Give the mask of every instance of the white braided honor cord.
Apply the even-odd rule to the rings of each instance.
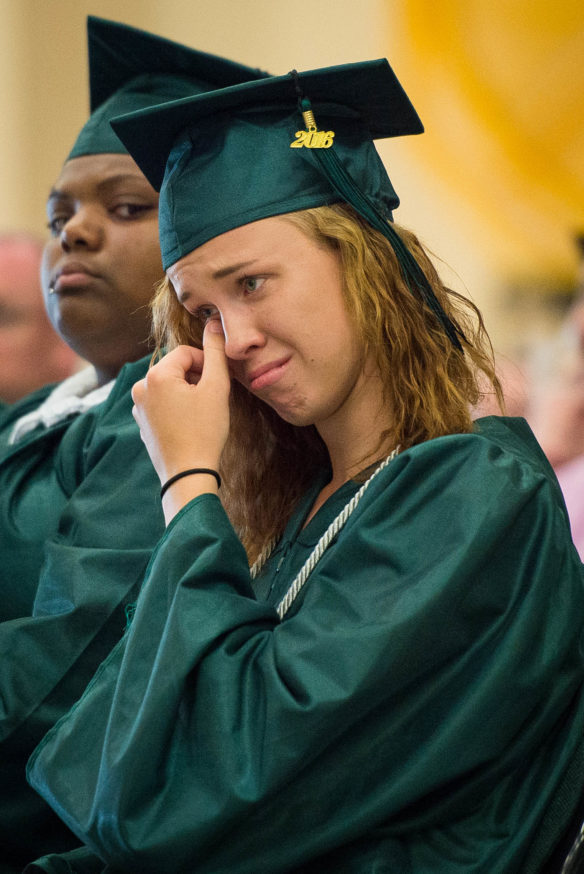
[[[584,841],[584,824],[583,824],[577,837],[570,850],[561,870],[561,874],[576,874],[579,867],[577,860]],[[580,862],[582,861],[580,857]]]
[[[312,571],[334,538],[344,526],[371,482],[389,463],[400,452],[397,446],[386,459],[385,458],[371,475],[362,485],[328,527],[319,540],[314,549],[290,586],[284,597],[279,603],[276,609],[281,620],[297,596]],[[257,575],[267,560],[275,543],[270,543],[262,552],[250,570],[252,580]]]

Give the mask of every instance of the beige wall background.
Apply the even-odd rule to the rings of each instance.
[[[484,311],[497,347],[506,352],[553,328],[558,294],[562,299],[575,289],[578,263],[573,233],[584,228],[584,185],[579,144],[584,150],[584,14],[581,1],[562,0],[549,8],[556,28],[547,28],[542,0],[369,0],[150,0],[0,0],[0,116],[3,125],[0,146],[0,229],[23,228],[45,233],[44,205],[49,190],[88,112],[85,15],[100,15],[160,33],[169,38],[281,74],[288,71],[387,56],[427,126],[424,136],[380,143],[380,151],[402,202],[395,219],[415,230],[438,257],[440,270],[451,285],[469,294]],[[541,201],[541,175],[553,174],[560,159],[558,147],[544,149],[537,132],[554,131],[554,112],[560,109],[558,78],[571,99],[562,103],[562,124],[570,137],[569,170],[562,165],[565,210],[548,196]],[[520,124],[544,111],[546,123],[531,126],[523,142],[508,144]],[[493,114],[493,79],[501,90],[498,74],[507,71],[507,104],[499,102]],[[545,75],[552,47],[565,64]],[[505,157],[511,152],[504,175],[492,156]],[[534,164],[530,148],[538,155],[538,180],[528,170]],[[525,35],[529,32],[533,51],[525,52]],[[544,103],[543,111],[534,104],[538,93]],[[487,185],[490,172],[499,185]],[[526,223],[536,209],[539,220]]]

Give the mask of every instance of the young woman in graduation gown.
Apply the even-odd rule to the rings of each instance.
[[[388,222],[397,199],[372,144],[373,137],[419,132],[419,120],[385,61],[292,75],[227,89],[121,120],[115,128],[161,195],[160,234],[168,282],[154,306],[167,354],[134,389],[135,416],[159,477],[167,528],[151,559],[132,623],[72,711],[48,734],[29,761],[29,780],[88,846],[73,856],[41,859],[28,870],[88,872],[360,872],[521,874],[543,871],[578,808],[584,772],[584,610],[582,567],[570,538],[565,508],[555,477],[526,425],[520,420],[470,419],[481,372],[498,390],[480,320],[472,305],[444,287],[416,237]]]

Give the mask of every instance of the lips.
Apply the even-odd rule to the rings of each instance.
[[[71,261],[63,264],[53,277],[50,284],[50,290],[54,292],[62,292],[67,290],[84,286],[90,283],[97,275],[87,265],[82,262]]]
[[[269,386],[277,382],[285,371],[291,356],[284,356],[286,357],[267,363],[256,368],[248,375],[249,387],[253,392]]]

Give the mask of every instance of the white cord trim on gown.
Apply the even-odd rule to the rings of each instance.
[[[321,537],[310,555],[276,608],[280,619],[285,615],[318,562],[334,538],[343,527],[356,508],[364,493],[373,479],[395,458],[399,451],[398,446],[376,469],[349,501],[328,527]],[[258,574],[269,557],[275,544],[271,542],[262,552],[250,570],[251,578],[254,579]]]
[[[577,858],[584,842],[584,824],[583,824],[577,837],[570,850],[561,870],[561,874],[577,874],[578,868],[574,866],[577,865]]]

